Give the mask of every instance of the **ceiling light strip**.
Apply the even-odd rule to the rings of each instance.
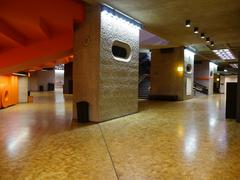
[[[136,26],[140,29],[144,28],[143,27],[143,26],[140,22],[129,16],[121,12],[120,11],[113,8],[105,4],[102,4],[101,7],[101,11],[104,12],[104,11],[110,14],[112,14],[112,15],[122,19],[134,25],[135,26]]]

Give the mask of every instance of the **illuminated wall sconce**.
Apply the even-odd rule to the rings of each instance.
[[[177,69],[178,72],[183,72],[183,67],[182,66],[178,66]]]
[[[220,79],[219,78],[216,79],[219,83]]]

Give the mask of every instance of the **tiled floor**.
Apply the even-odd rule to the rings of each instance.
[[[107,180],[118,179],[128,180],[141,179],[240,179],[240,124],[232,120],[225,120],[224,115],[225,108],[223,96],[218,95],[206,97],[205,96],[182,102],[139,101],[139,113],[103,123],[79,126],[75,123],[71,123],[72,112],[71,96],[64,97],[59,93],[54,94],[44,93],[35,95],[34,104],[23,104],[0,110],[0,179],[8,180],[15,179],[99,179]]]

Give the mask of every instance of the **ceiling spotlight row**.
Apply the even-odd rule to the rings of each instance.
[[[200,37],[203,39],[206,39],[206,43],[210,43],[211,46],[214,46],[214,41],[210,41],[210,38],[206,36],[207,35],[203,32],[202,32]],[[191,21],[190,20],[186,20],[186,22],[185,26],[188,28],[192,27],[191,26]],[[199,28],[198,27],[194,27],[193,31],[196,35],[197,34],[199,33]]]

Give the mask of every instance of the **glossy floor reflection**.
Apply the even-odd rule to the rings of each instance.
[[[224,120],[224,97],[220,95],[206,97],[205,96],[182,102],[139,101],[139,113],[100,124],[90,124],[83,126],[79,126],[71,122],[72,114],[71,96],[63,97],[60,92],[54,94],[45,93],[35,94],[34,103],[18,105],[0,111],[0,179],[102,179],[106,180],[111,179],[195,179],[240,179],[240,141],[239,124],[232,120]]]

